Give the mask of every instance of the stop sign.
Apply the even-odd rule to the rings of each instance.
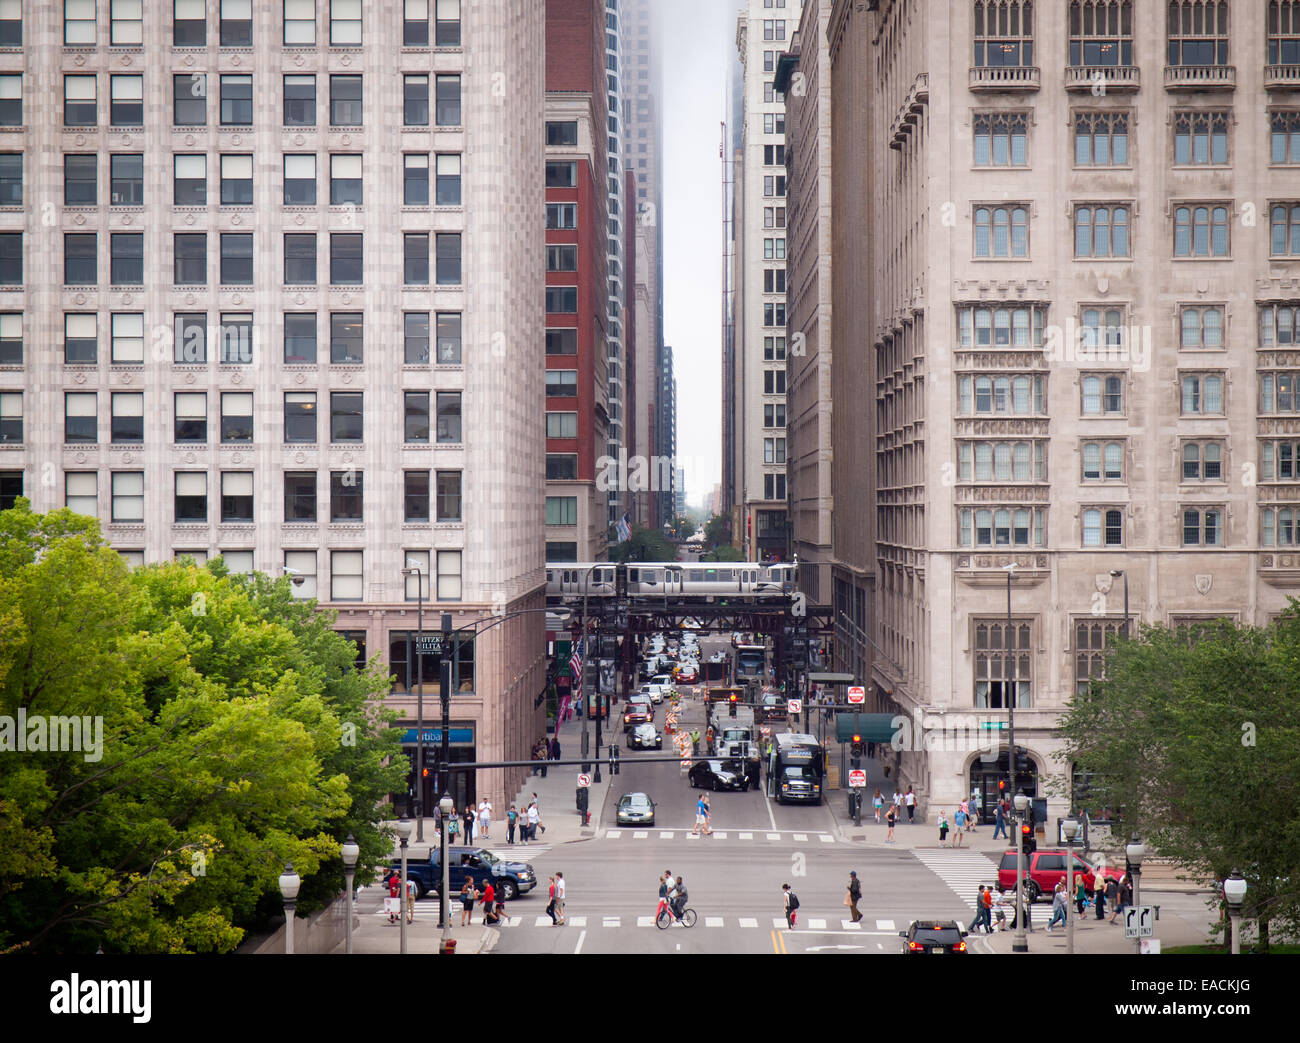
[[[866,785],[866,774],[865,770],[852,769],[849,773],[849,786],[852,788],[864,788]]]
[[[865,701],[865,690],[864,686],[849,686],[847,689],[847,702],[850,704],[863,704]]]

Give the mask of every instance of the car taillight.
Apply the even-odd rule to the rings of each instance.
[[[966,943],[962,941],[953,946],[953,951],[958,952],[966,952]]]
[[[924,946],[916,941],[909,941],[908,946],[910,951],[916,952],[924,950]]]

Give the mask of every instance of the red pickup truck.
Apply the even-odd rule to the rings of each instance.
[[[1038,901],[1041,896],[1050,900],[1057,883],[1067,878],[1066,849],[1046,849],[1032,852],[1023,856],[1027,867],[1025,887],[1031,902]],[[999,865],[997,887],[1003,893],[1014,891],[1016,884],[1016,867],[1017,851],[1011,850],[1005,852]],[[1073,870],[1076,889],[1081,876],[1087,892],[1092,893],[1098,869],[1075,853]],[[1108,866],[1101,869],[1104,878],[1122,879],[1123,871]]]

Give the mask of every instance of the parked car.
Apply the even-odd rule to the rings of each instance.
[[[1040,897],[1051,898],[1057,883],[1067,878],[1066,849],[1042,849],[1023,856],[1027,867],[1025,888],[1031,902],[1038,901]],[[999,866],[997,885],[999,891],[1005,893],[1016,890],[1016,850],[1005,851]],[[1074,875],[1076,888],[1081,875],[1089,894],[1093,890],[1098,869],[1076,853],[1074,857]],[[1100,870],[1105,878],[1122,879],[1122,870],[1106,867]]]
[[[914,920],[907,929],[898,933],[906,942],[903,952],[921,954],[965,953],[968,949],[965,942],[968,932],[962,930],[954,920]]]
[[[627,740],[627,746],[629,750],[638,749],[662,749],[663,738],[661,734],[657,732],[653,723],[644,723],[635,727],[630,733]]]
[[[655,822],[655,803],[643,792],[635,792],[622,795],[618,803],[616,821],[619,826],[630,825],[640,825],[653,826]]]
[[[470,878],[479,891],[490,880],[503,901],[509,901],[537,887],[537,876],[532,864],[503,860],[485,848],[473,847],[449,847],[449,882],[451,894],[460,891],[466,878]],[[417,899],[438,891],[441,885],[441,871],[440,852],[436,844],[427,860],[407,860],[407,878],[414,882]],[[390,866],[400,872],[401,859],[390,859]]]
[[[744,791],[748,789],[749,780],[744,771],[737,767],[736,762],[709,759],[696,762],[689,770],[688,779],[692,788],[710,789],[716,791],[727,790]]]

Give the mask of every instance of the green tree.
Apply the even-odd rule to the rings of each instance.
[[[1137,830],[1159,853],[1187,867],[1222,879],[1238,868],[1248,881],[1249,914],[1258,922],[1261,947],[1267,949],[1271,924],[1282,924],[1289,933],[1300,928],[1300,668],[1300,617],[1295,600],[1285,614],[1268,628],[1239,628],[1224,620],[1194,630],[1143,626],[1139,640],[1119,641],[1106,663],[1107,678],[1075,696],[1059,727],[1066,742],[1062,762],[1092,774],[1090,800],[1123,810],[1124,830]]]
[[[731,523],[729,517],[719,514],[709,518],[704,527],[706,543],[710,548],[720,547],[731,543]]]
[[[404,765],[390,763],[398,742],[376,698],[389,684],[377,666],[353,671],[354,647],[328,628],[329,620],[291,598],[287,581],[227,576],[219,561],[207,569],[171,563],[128,571],[119,555],[102,542],[96,521],[62,510],[35,516],[23,499],[0,515],[0,715],[32,719],[76,715],[102,722],[101,748],[0,755],[0,951],[91,952],[220,952],[233,950],[249,927],[263,926],[279,908],[276,878],[290,859],[304,878],[303,913],[337,893],[342,876],[338,845],[348,831],[357,835],[366,864],[382,860],[391,846],[378,827],[377,798],[403,784]]]
[[[673,544],[662,534],[652,529],[640,528],[633,532],[628,540],[610,546],[609,551],[610,560],[621,563],[632,562],[670,562],[676,560],[677,551]]]

